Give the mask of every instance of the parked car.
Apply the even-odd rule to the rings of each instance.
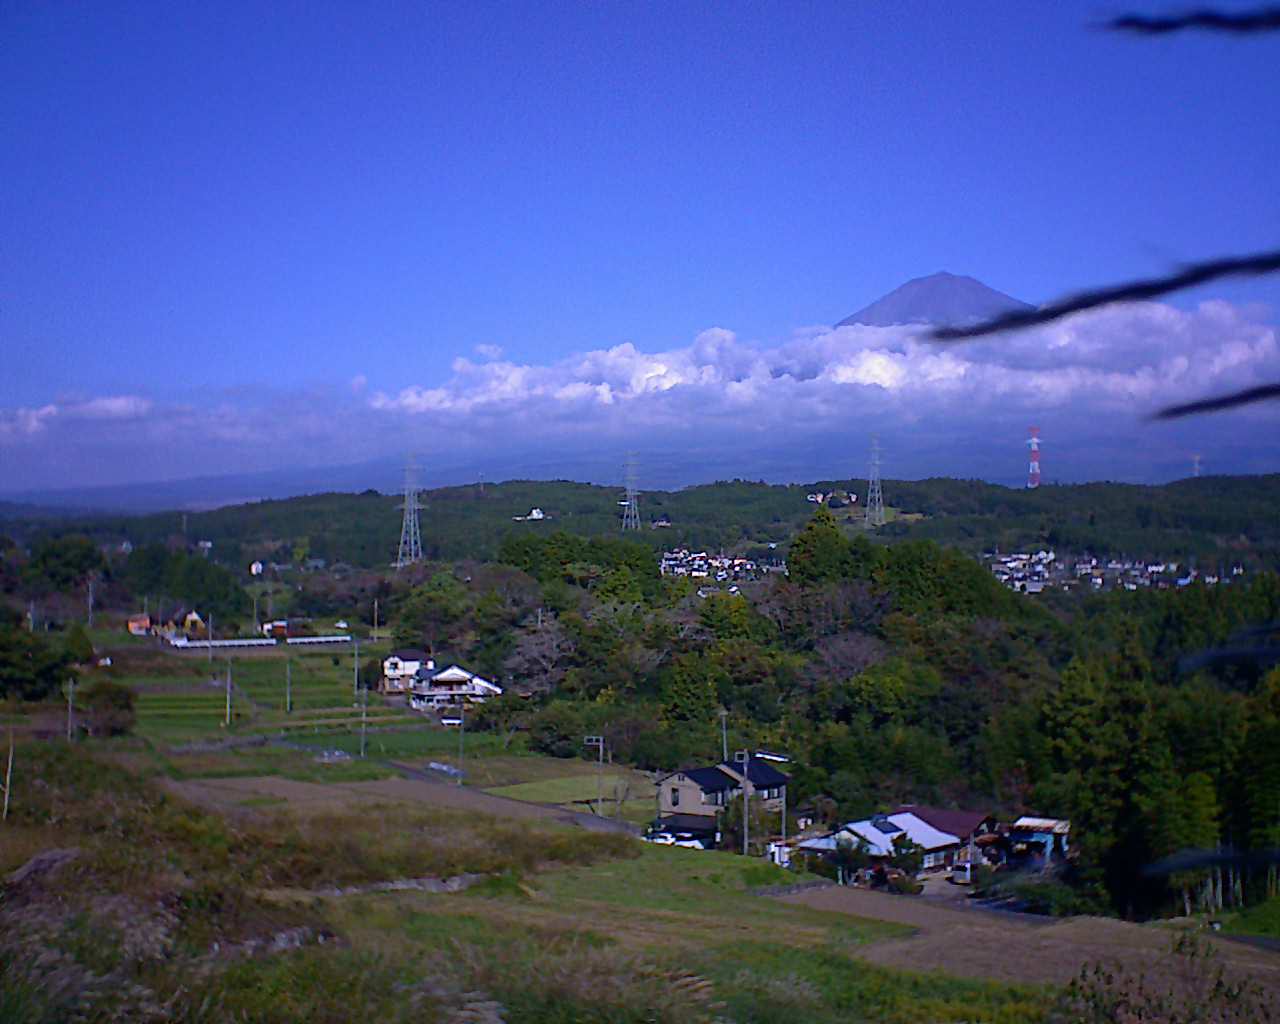
[[[656,832],[648,834],[644,837],[644,841],[660,845],[675,845],[677,840],[675,836],[670,833],[664,832]]]

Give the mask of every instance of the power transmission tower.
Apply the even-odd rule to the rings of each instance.
[[[870,530],[884,525],[886,520],[882,491],[880,469],[880,452],[878,436],[873,435],[865,514],[865,527]]]
[[[634,453],[629,453],[625,466],[626,498],[621,503],[624,507],[622,519],[622,531],[640,530],[640,523],[638,507],[638,495],[636,483],[636,463]]]
[[[402,530],[397,559],[394,566],[397,570],[422,560],[422,551],[418,513],[422,506],[419,504],[415,462],[412,455],[406,465],[404,490]]]

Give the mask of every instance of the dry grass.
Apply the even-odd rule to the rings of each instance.
[[[872,963],[895,966],[905,964],[965,977],[998,979],[1006,982],[1064,984],[1075,978],[1085,963],[1117,964],[1157,976],[1169,969],[1169,930],[1111,919],[1085,917],[1062,920],[1030,920],[1019,916],[943,906],[933,902],[859,890],[835,887],[783,897],[784,902],[818,909],[894,921],[914,927],[915,933],[909,938],[865,948],[859,955]],[[1227,942],[1213,941],[1228,976],[1250,976],[1274,993],[1280,994],[1280,959],[1263,951]]]

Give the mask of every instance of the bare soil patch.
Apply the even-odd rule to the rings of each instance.
[[[1172,970],[1168,957],[1175,933],[1166,928],[1095,917],[1037,921],[1020,916],[942,905],[933,901],[834,886],[780,897],[784,902],[840,913],[910,925],[918,930],[911,937],[859,947],[854,954],[879,965],[1008,982],[1066,984],[1088,963],[1118,964],[1162,978]],[[1280,955],[1210,938],[1220,962],[1231,976],[1251,978],[1271,992],[1280,994]]]

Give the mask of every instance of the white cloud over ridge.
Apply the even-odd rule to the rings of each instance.
[[[977,476],[1014,482],[1025,469],[1022,440],[1028,424],[1039,424],[1046,438],[1046,479],[1162,479],[1186,474],[1192,452],[1203,454],[1211,472],[1280,471],[1280,408],[1275,404],[1174,424],[1150,424],[1146,418],[1160,406],[1280,379],[1278,332],[1256,311],[1210,300],[1189,311],[1154,302],[1102,308],[1038,329],[956,346],[931,343],[920,327],[805,327],[776,345],[749,344],[724,328],[705,329],[686,345],[649,353],[628,342],[542,362],[517,362],[490,345],[454,359],[444,380],[418,379],[390,391],[359,376],[316,391],[193,393],[183,402],[120,394],[0,410],[0,457],[10,470],[5,489],[54,485],[63,477],[160,479],[301,464],[334,465],[418,451],[430,467],[452,459],[459,474],[490,466],[490,472],[601,479],[630,446],[669,454],[672,467],[662,486],[732,475],[802,480],[862,474],[868,434],[879,432],[886,447],[886,476]],[[498,455],[509,455],[508,469],[497,468]]]
[[[369,401],[374,410],[455,422],[466,416],[538,416],[551,425],[570,413],[575,424],[625,408],[627,421],[636,427],[669,422],[674,406],[687,423],[751,414],[753,424],[791,424],[847,415],[850,405],[909,420],[946,414],[967,422],[984,415],[1045,414],[1071,407],[1132,417],[1189,397],[1247,386],[1277,374],[1276,328],[1254,321],[1226,302],[1212,301],[1186,312],[1156,302],[1097,309],[1043,328],[976,343],[942,346],[927,340],[921,327],[852,327],[806,329],[777,347],[751,347],[723,328],[704,330],[689,346],[648,354],[627,343],[539,365],[497,359],[480,364],[461,357],[453,361],[451,379],[435,386],[410,385],[394,392],[376,392]]]

